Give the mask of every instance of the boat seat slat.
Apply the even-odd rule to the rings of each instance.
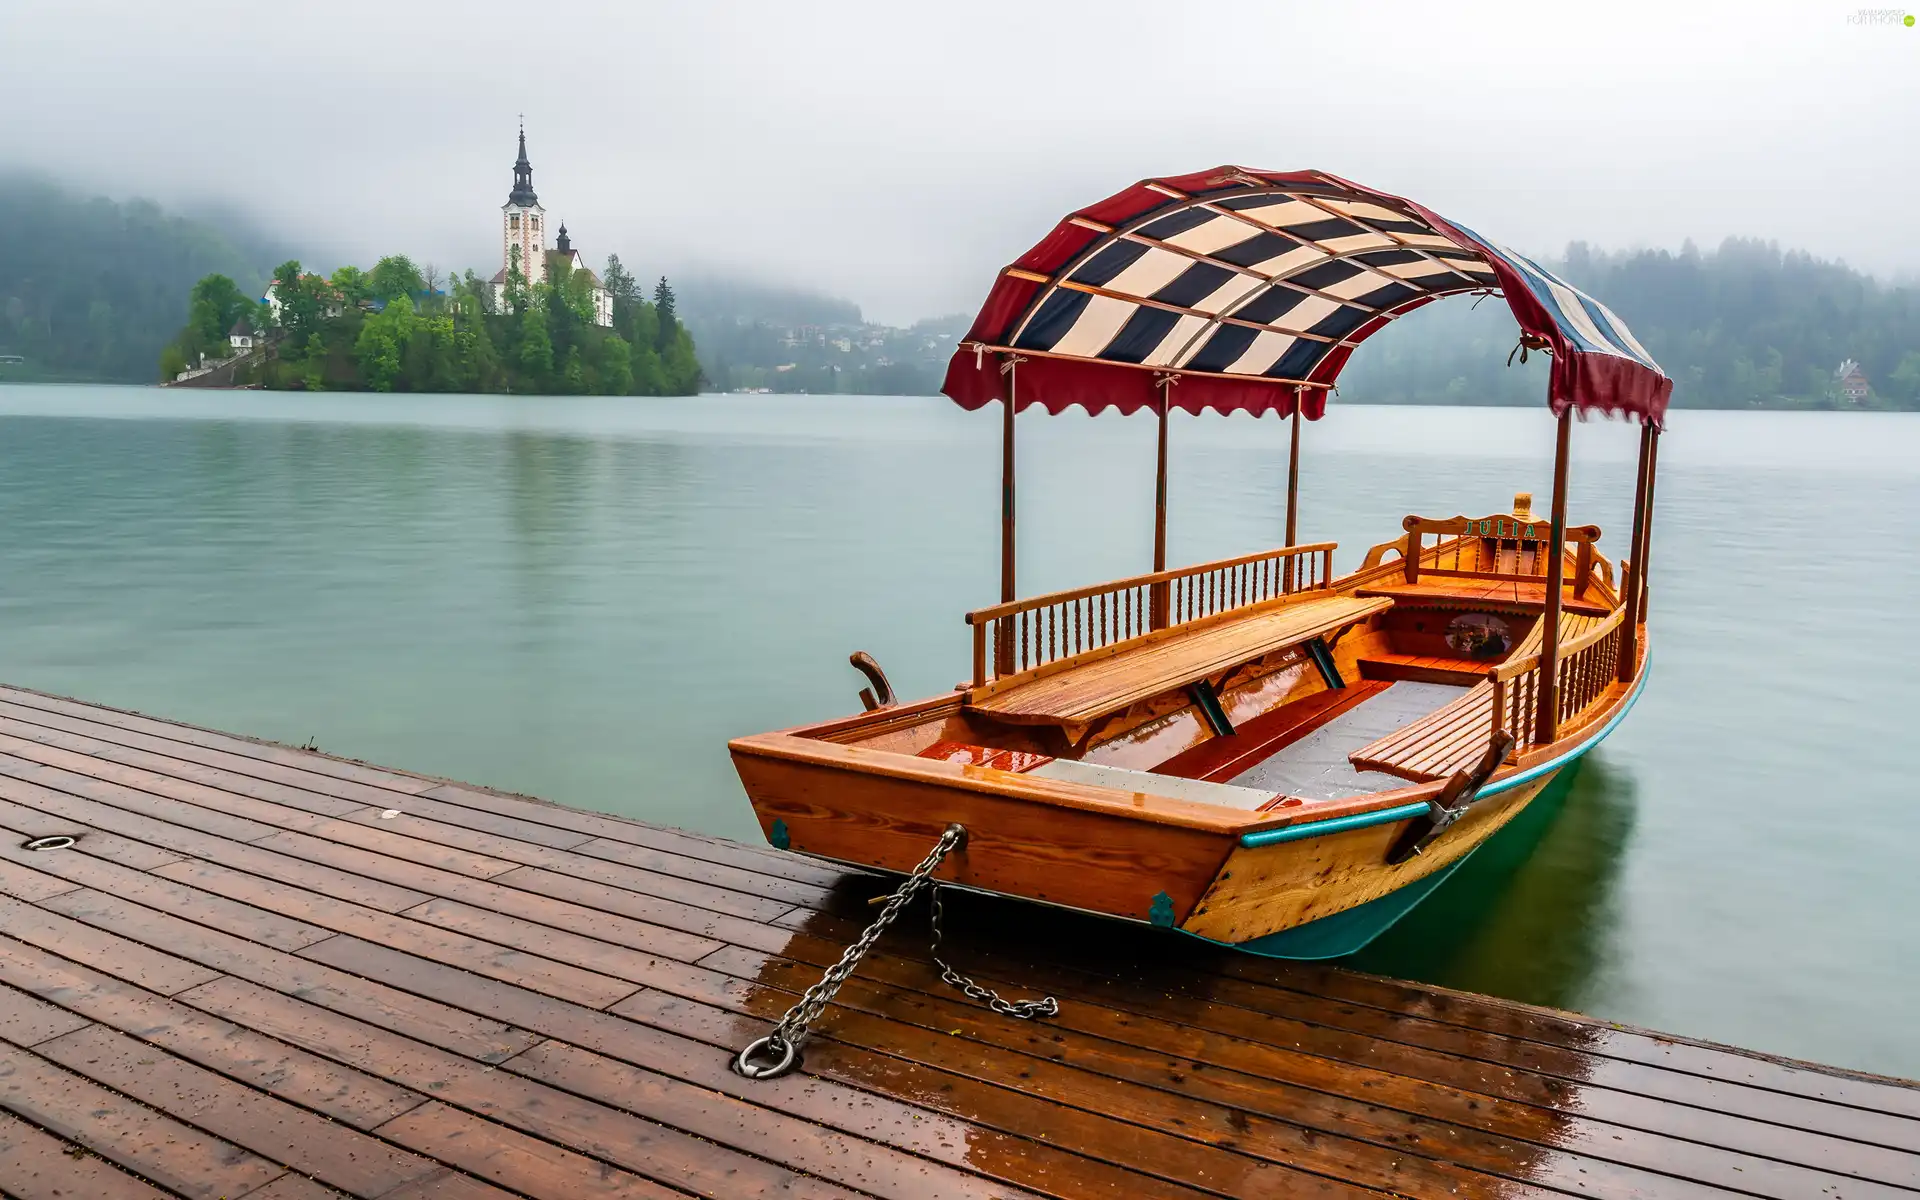
[[[1009,722],[1078,728],[1146,699],[1170,692],[1252,660],[1332,633],[1391,607],[1389,599],[1331,595],[1284,605],[1188,632],[1180,632],[1118,651],[1110,658],[1083,664],[969,701],[969,708]]]
[[[1444,778],[1471,766],[1485,750],[1492,723],[1492,683],[1482,680],[1460,697],[1424,717],[1352,752],[1348,759],[1356,769],[1378,771],[1419,783]],[[1585,633],[1604,618],[1581,612],[1563,612],[1560,621],[1560,640],[1563,645]],[[1511,653],[1511,658],[1537,654],[1544,643],[1544,618],[1537,618]]]

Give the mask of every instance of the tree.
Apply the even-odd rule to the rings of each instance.
[[[1894,398],[1912,406],[1920,407],[1920,350],[1907,352],[1889,377],[1888,393]]]
[[[387,302],[403,297],[411,298],[424,292],[427,288],[422,274],[409,258],[403,255],[383,257],[367,275],[368,290],[372,298]]]
[[[253,305],[253,301],[241,291],[231,278],[223,274],[210,274],[199,280],[190,292],[189,325],[204,345],[198,348],[208,350],[225,345],[230,330]]]
[[[520,245],[516,243],[510,248],[508,269],[504,284],[504,301],[507,314],[519,315],[527,311],[530,296],[527,277],[524,270]]]
[[[272,293],[279,303],[278,323],[289,341],[296,345],[304,345],[319,329],[326,316],[332,295],[324,280],[304,272],[298,260],[288,260],[275,269],[273,276]]]
[[[345,265],[336,269],[328,282],[346,305],[356,305],[372,296],[371,286],[366,273],[351,265]]]
[[[656,339],[656,345],[664,352],[673,340],[678,327],[675,306],[675,296],[664,274],[659,280],[654,291],[653,306],[658,324]]]
[[[392,391],[402,375],[403,355],[413,331],[415,316],[411,300],[403,295],[390,301],[383,311],[366,319],[356,340],[354,348],[355,356],[368,385],[373,391]]]
[[[522,312],[518,321],[520,337],[519,365],[524,375],[523,382],[529,386],[523,390],[543,390],[550,384],[554,365],[554,349],[543,313],[534,308],[529,308]]]
[[[598,372],[598,390],[601,394],[624,395],[632,393],[634,381],[629,343],[616,334],[605,337],[601,344]]]

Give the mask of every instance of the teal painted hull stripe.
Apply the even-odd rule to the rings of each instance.
[[[1239,842],[1244,848],[1256,848],[1401,821],[1428,812],[1426,802],[1415,802],[1388,808],[1305,824],[1245,834]],[[1565,766],[1581,757],[1607,737],[1632,708],[1642,693],[1651,669],[1651,658],[1649,654],[1634,688],[1623,705],[1595,736],[1573,749],[1549,761],[1489,784],[1478,793],[1476,799],[1493,796],[1524,785]]]

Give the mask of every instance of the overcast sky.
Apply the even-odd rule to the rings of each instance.
[[[250,0],[0,0],[0,167],[35,167],[112,195],[145,194],[169,204],[231,203],[318,264],[403,252],[444,267],[497,268],[499,210],[510,184],[516,117],[524,111],[538,195],[596,266],[611,249],[641,274],[707,268],[844,295],[887,322],[976,307],[993,276],[1066,213],[1138,179],[1234,163],[1269,169],[1319,168],[1414,198],[1494,238],[1550,255],[1576,237],[1613,248],[1757,234],[1886,275],[1920,270],[1920,28],[1860,22],[1848,3],[1752,3],[1465,4],[1002,2],[763,3],[535,0]]]

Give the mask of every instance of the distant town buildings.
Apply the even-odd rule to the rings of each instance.
[[[613,324],[612,296],[597,273],[586,267],[580,253],[572,246],[564,222],[559,228],[556,246],[551,252],[546,249],[544,210],[533,187],[523,127],[519,135],[518,156],[514,167],[513,184],[506,202],[502,207],[502,266],[491,280],[496,311],[505,311],[509,276],[517,265],[527,287],[546,281],[551,273],[586,270],[591,280],[595,323],[606,328]]]
[[[1871,389],[1869,381],[1855,360],[1848,359],[1843,361],[1835,372],[1836,386],[1842,398],[1848,402],[1856,404],[1863,402],[1869,394]]]

